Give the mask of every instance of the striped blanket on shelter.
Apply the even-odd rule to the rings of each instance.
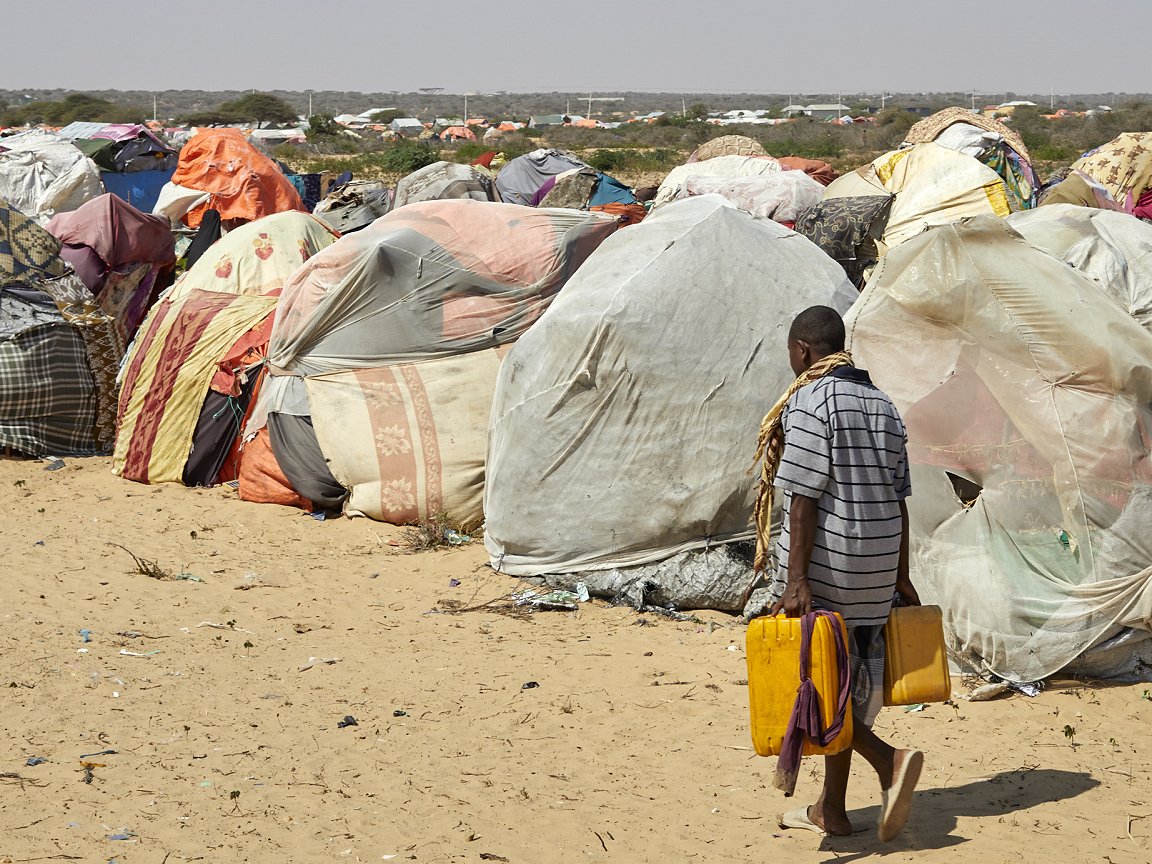
[[[147,483],[181,482],[203,403],[220,361],[237,340],[237,336],[258,325],[276,307],[277,297],[246,296],[193,290],[186,297],[164,300],[153,308],[139,335],[126,363],[119,403],[119,427],[113,459],[113,472],[130,480]]]

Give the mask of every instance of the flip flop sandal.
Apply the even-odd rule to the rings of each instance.
[[[882,791],[882,802],[881,815],[878,828],[878,836],[881,841],[889,841],[897,837],[904,827],[910,814],[913,794],[923,766],[923,753],[919,751],[909,751],[905,757],[891,787]]]
[[[826,835],[826,831],[809,818],[807,806],[778,814],[777,819],[779,827],[783,829],[800,829],[812,831],[822,835]]]

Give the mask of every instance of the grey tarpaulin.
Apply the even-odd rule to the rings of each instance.
[[[406,176],[397,184],[393,204],[393,209],[406,205],[423,201],[467,198],[480,201],[491,201],[494,196],[492,176],[486,169],[444,161],[440,161],[424,167]]]
[[[1131,214],[1065,204],[1058,204],[1012,214],[1007,220],[1025,239],[1080,271],[1123,307],[1146,329],[1152,329],[1152,226]]]
[[[569,170],[589,167],[567,151],[552,149],[539,149],[510,161],[502,168],[497,176],[495,184],[501,200],[506,203],[530,205],[535,194],[548,178]]]
[[[756,219],[713,194],[667,204],[639,225],[610,237],[573,277],[538,323],[513,346],[502,366],[493,406],[485,497],[486,543],[494,568],[517,576],[611,570],[664,560],[680,552],[749,537],[754,481],[749,471],[762,416],[793,379],[784,344],[793,315],[813,304],[830,303],[845,311],[855,294],[840,268],[809,241],[776,223]],[[691,605],[738,608],[727,590],[692,592]],[[671,595],[681,588],[666,582],[662,590]]]
[[[663,560],[634,566],[591,571],[577,574],[549,574],[544,577],[547,584],[555,587],[568,588],[576,581],[583,582],[592,595],[607,598],[618,604],[640,609],[647,606],[675,609],[691,609],[710,608],[733,612],[741,611],[750,587],[757,580],[751,565],[755,544],[719,544],[709,549],[686,550]]]

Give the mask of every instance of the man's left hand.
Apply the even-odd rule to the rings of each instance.
[[[899,581],[896,586],[896,590],[900,605],[905,606],[918,606],[922,605],[917,592],[915,588],[910,581]]]

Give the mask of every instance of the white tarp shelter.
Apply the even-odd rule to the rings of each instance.
[[[1001,219],[977,217],[912,238],[885,256],[848,317],[849,346],[857,361],[894,400],[908,427],[912,468],[912,575],[924,601],[940,603],[957,657],[971,667],[1017,681],[1034,681],[1063,669],[1107,676],[1136,672],[1152,624],[1152,478],[1148,452],[1152,434],[1152,336],[1082,274],[1025,241]]]
[[[713,194],[676,201],[607,240],[579,270],[543,316],[511,349],[501,368],[492,411],[485,496],[486,546],[496,570],[516,575],[602,571],[665,560],[680,552],[749,537],[755,480],[749,473],[762,417],[793,379],[787,360],[786,335],[794,315],[813,304],[831,304],[845,311],[856,293],[835,263],[806,239],[776,223],[756,219]],[[753,573],[747,566],[734,604],[692,594],[704,604],[736,609]],[[663,595],[671,602],[686,604],[671,572]],[[576,577],[591,584],[593,573]]]
[[[671,170],[659,187],[654,202],[654,206],[659,206],[680,197],[682,188],[690,177],[712,177],[731,178],[760,176],[783,171],[782,165],[776,160],[769,157],[734,155],[723,155],[678,166]]]
[[[1011,211],[1007,191],[1001,178],[991,169],[972,157],[933,143],[926,143],[885,154],[866,165],[833,181],[825,190],[824,199],[858,196],[895,195],[887,226],[878,245],[881,254],[932,226],[950,224],[968,216],[989,215],[1007,217]]]
[[[0,198],[13,208],[34,219],[43,226],[57,213],[78,209],[83,203],[104,193],[98,167],[68,140],[58,135],[36,129],[0,140]]]
[[[1119,304],[1146,329],[1152,329],[1152,226],[1131,214],[1065,204],[1058,204],[1012,214],[1006,221],[1032,244],[1048,252],[1083,273]]]

